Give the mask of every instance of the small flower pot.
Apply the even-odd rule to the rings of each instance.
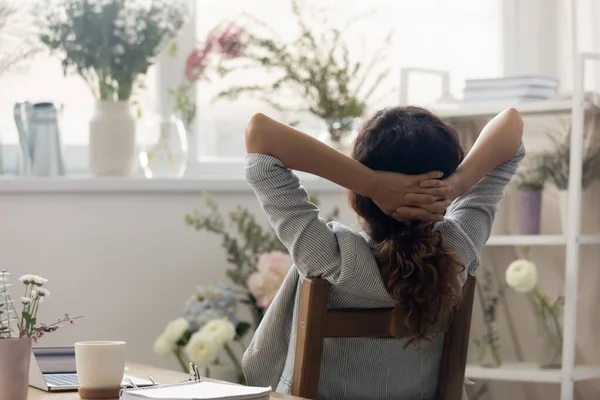
[[[29,381],[29,370],[32,344],[30,338],[0,339],[0,400],[27,400]]]
[[[520,233],[524,235],[538,235],[540,232],[541,206],[542,200],[542,191],[530,190],[518,190],[518,213],[519,217]]]

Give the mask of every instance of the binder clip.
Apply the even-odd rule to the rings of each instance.
[[[189,364],[189,369],[190,377],[189,381],[195,382],[199,382],[201,381],[201,377],[200,372],[198,367],[195,363],[191,362]]]

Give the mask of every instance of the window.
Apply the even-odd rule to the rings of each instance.
[[[369,106],[374,108],[398,103],[400,67],[416,67],[448,70],[451,76],[453,93],[459,97],[463,80],[468,77],[496,76],[502,73],[502,24],[501,0],[373,0],[369,2],[361,0],[299,0],[320,6],[335,7],[339,10],[327,21],[338,26],[354,16],[372,12],[370,16],[356,23],[348,32],[347,40],[353,44],[351,57],[369,56],[389,32],[393,34],[388,56],[391,73],[384,85],[387,95]],[[66,164],[71,172],[85,172],[87,165],[88,120],[92,114],[95,100],[85,82],[76,75],[64,76],[59,59],[42,49],[30,62],[27,69],[0,76],[0,144],[4,145],[4,169],[6,173],[14,169],[18,161],[16,148],[18,139],[13,117],[13,105],[20,101],[51,101],[62,105],[62,141],[66,148]],[[218,157],[216,170],[231,170],[223,161],[229,158],[239,159],[244,153],[243,132],[246,123],[251,114],[258,111],[271,113],[280,117],[274,110],[249,96],[242,96],[238,101],[213,100],[219,91],[233,84],[253,82],[260,83],[269,82],[267,75],[241,72],[226,78],[200,82],[196,89],[198,114],[196,126],[196,153],[203,163]],[[292,39],[296,34],[295,19],[291,12],[291,0],[189,0],[195,2],[195,22],[188,37],[184,31],[181,40],[192,47],[194,35],[201,42],[214,26],[224,21],[239,21],[241,13],[251,14],[264,21],[282,37]],[[137,95],[145,115],[156,114],[170,96],[165,91],[178,83],[184,67],[182,60],[175,62],[165,55],[157,67],[151,68],[146,79],[146,89]],[[411,81],[411,102],[425,104],[434,100],[439,93],[439,85],[435,78],[424,76]],[[295,120],[301,119],[302,128],[316,135],[325,133],[321,121],[294,115]],[[35,24],[26,18],[21,22],[34,29]],[[36,0],[22,0],[21,4],[34,5]],[[313,21],[314,29],[322,28],[322,24]],[[185,59],[184,48],[178,57]],[[198,170],[214,170],[209,166]]]
[[[391,90],[388,95],[372,107],[394,104],[398,101],[399,74],[401,67],[417,67],[450,70],[453,94],[459,98],[464,79],[468,77],[483,77],[496,76],[502,73],[501,12],[501,0],[485,1],[471,0],[374,0],[369,2],[356,0],[329,0],[323,3],[316,0],[305,0],[317,4],[325,4],[337,7],[340,11],[333,15],[341,21],[331,20],[335,23],[346,21],[354,16],[373,11],[372,15],[357,23],[349,32],[349,40],[356,44],[354,57],[359,57],[364,50],[373,50],[389,32],[393,32],[392,42],[389,48],[389,58],[392,71],[384,85]],[[239,84],[245,82],[266,83],[265,77],[240,73],[225,81],[200,82],[197,88],[198,121],[197,132],[198,150],[201,157],[239,157],[244,154],[242,135],[246,121],[254,111],[274,111],[250,97],[242,97],[236,102],[214,101],[215,94],[230,84]],[[242,13],[248,13],[267,23],[283,38],[293,38],[296,32],[295,20],[291,13],[290,0],[257,0],[250,2],[243,0],[196,0],[196,32],[199,40],[205,38],[210,29],[222,21],[236,21]],[[439,83],[433,78],[423,76],[411,81],[410,102],[425,104],[434,100],[439,94]],[[318,128],[313,127],[313,132],[317,133]]]
[[[71,172],[84,172],[87,168],[88,122],[94,110],[95,99],[85,80],[74,74],[64,75],[59,57],[51,54],[40,43],[37,53],[19,68],[9,73],[0,76],[0,145],[4,158],[4,173],[11,173],[18,169],[19,153],[17,146],[19,142],[17,130],[14,121],[13,109],[16,102],[53,102],[62,107],[60,122],[62,144],[66,147],[65,155],[67,168]],[[136,96],[143,111],[148,114],[157,112],[156,97],[156,75],[155,68],[151,68],[145,80],[145,89],[137,92]],[[35,24],[30,7],[40,2],[36,0],[20,0],[12,3],[22,6],[18,16],[10,21],[14,26],[13,31],[24,29],[35,39]]]

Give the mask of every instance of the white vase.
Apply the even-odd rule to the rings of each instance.
[[[29,386],[29,371],[31,352],[31,338],[13,339],[0,339],[0,400],[26,400]]]
[[[133,173],[136,163],[135,139],[136,129],[136,122],[128,102],[124,101],[113,102],[107,101],[97,101],[95,112],[90,122],[89,140],[90,169],[95,176],[127,176]]]
[[[560,212],[560,220],[562,232],[565,235],[567,231],[568,211],[568,190],[558,190],[558,200]]]

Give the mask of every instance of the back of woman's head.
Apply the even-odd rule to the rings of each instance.
[[[406,327],[411,335],[407,345],[418,340],[430,338],[430,334],[447,321],[462,296],[458,275],[464,268],[454,252],[444,245],[441,233],[433,229],[434,224],[417,221],[400,222],[384,214],[371,199],[354,193],[350,193],[350,204],[364,221],[371,237],[378,245],[377,258],[382,277],[388,292],[397,302],[394,312],[391,329],[396,336],[406,334]],[[363,125],[354,143],[353,158],[372,169],[414,175],[439,170],[447,177],[454,173],[464,156],[456,131],[431,113],[418,107],[394,107],[379,111]]]

